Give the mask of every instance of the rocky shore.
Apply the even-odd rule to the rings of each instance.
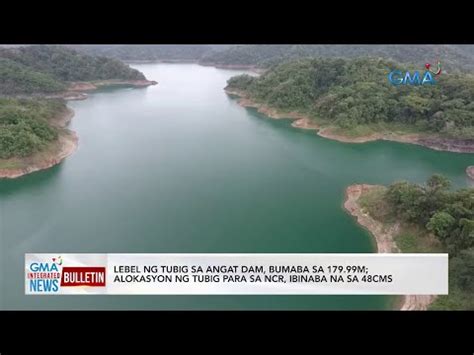
[[[56,117],[53,117],[49,120],[50,124],[58,128],[58,139],[50,144],[47,148],[30,156],[21,158],[17,157],[6,159],[0,159],[0,178],[13,179],[30,173],[49,168],[60,163],[66,158],[76,151],[78,144],[78,138],[76,133],[66,128],[74,115],[74,111],[69,108]],[[27,96],[16,96],[21,97],[50,99],[79,100],[87,99],[87,91],[92,91],[104,86],[129,86],[138,88],[157,84],[157,81],[141,80],[105,80],[94,82],[77,82],[71,83],[67,91],[55,94],[43,95],[39,94]]]
[[[88,92],[96,90],[102,87],[127,86],[137,88],[146,87],[154,85],[158,85],[156,81],[142,80],[103,80],[105,81],[87,82],[72,82],[66,91],[48,94],[42,93],[15,95],[8,95],[4,97],[22,98],[29,99],[29,98],[48,99],[63,99],[67,101],[84,100],[88,98]]]
[[[66,158],[76,151],[78,144],[78,138],[75,132],[65,128],[71,120],[74,114],[73,110],[68,109],[60,115],[51,119],[50,124],[58,128],[58,139],[50,144],[47,148],[30,156],[22,158],[13,158],[0,160],[0,178],[13,179],[30,173],[49,168],[60,163]]]
[[[87,92],[96,90],[102,87],[124,86],[128,86],[136,88],[146,87],[158,84],[156,81],[142,80],[103,80],[105,81],[85,82],[75,82],[71,83],[67,91],[55,95],[51,95],[47,98],[61,98],[67,100],[82,100],[87,99],[88,95]]]
[[[295,120],[291,126],[298,128],[316,130],[318,135],[322,137],[347,143],[364,143],[379,140],[383,140],[420,145],[435,150],[462,153],[474,153],[474,139],[455,139],[445,138],[434,135],[408,134],[386,133],[376,133],[369,135],[353,137],[334,132],[334,127],[324,127],[313,122],[310,117],[304,114],[296,112],[292,112],[284,113],[279,110],[264,104],[258,103],[250,98],[242,91],[225,88],[226,93],[239,97],[238,104],[244,107],[251,107],[271,118],[278,119],[290,119]]]
[[[357,222],[371,233],[374,237],[376,244],[378,253],[395,253],[400,251],[395,242],[394,238],[400,228],[398,223],[388,226],[372,218],[369,214],[364,212],[363,208],[359,205],[358,201],[361,196],[373,189],[381,187],[377,185],[359,184],[348,186],[346,192],[344,207],[350,214],[356,218]],[[405,295],[400,305],[400,310],[426,310],[436,297],[432,295]]]
[[[139,88],[140,87],[146,87],[158,84],[156,81],[144,80],[101,80],[103,81],[85,82],[72,82],[68,89],[69,92],[86,91],[92,91],[97,89],[101,87],[110,86],[127,86]]]

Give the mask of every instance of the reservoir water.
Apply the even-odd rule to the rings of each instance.
[[[345,144],[318,137],[314,132],[292,128],[289,120],[271,120],[251,109],[242,108],[222,91],[227,79],[241,72],[187,64],[142,64],[134,66],[159,85],[143,89],[115,89],[96,92],[86,100],[68,103],[76,111],[70,128],[78,132],[79,149],[59,166],[13,180],[0,180],[0,305],[2,309],[390,309],[393,298],[381,296],[24,296],[24,253],[123,253],[254,252],[329,253],[374,252],[373,240],[342,208],[345,187],[354,183],[387,184],[400,179],[421,183],[433,173],[441,173],[450,178],[456,187],[466,186],[468,182],[464,170],[469,165],[474,165],[474,155],[439,152],[417,146],[390,142],[375,142],[364,144]]]

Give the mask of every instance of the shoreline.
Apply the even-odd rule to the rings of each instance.
[[[146,59],[142,60],[136,59],[131,59],[127,60],[118,58],[118,59],[127,64],[158,64],[162,63],[167,64],[198,64],[198,60],[194,59],[188,59],[190,60],[182,59]]]
[[[256,67],[258,66],[253,65],[249,65],[229,64],[221,64],[197,62],[195,63],[199,65],[206,67],[213,67],[217,69],[238,70],[247,70],[260,75],[264,73],[267,69]]]
[[[240,70],[247,70],[260,75],[264,73],[268,69],[258,67],[255,65],[231,64],[220,64],[208,62],[202,62],[198,59],[192,59],[188,60],[182,59],[170,59],[166,60],[160,59],[152,59],[148,60],[121,60],[127,64],[175,64],[194,64],[205,67],[213,67],[217,69]]]
[[[14,167],[8,168],[0,168],[0,179],[13,179],[38,171],[47,169],[59,164],[65,159],[71,155],[77,150],[78,144],[78,137],[75,131],[70,130],[66,128],[74,115],[74,112],[71,108],[67,107],[66,111],[56,117],[50,119],[51,125],[57,127],[59,131],[57,140],[50,143],[48,147],[43,151],[36,152],[30,156],[22,158],[14,158],[6,159],[3,161],[9,163]]]
[[[98,89],[103,87],[124,86],[129,86],[135,88],[142,88],[150,86],[157,85],[158,83],[157,81],[149,80],[143,79],[145,80],[105,80],[90,82],[71,82],[67,90],[61,93],[47,97],[45,98],[61,98],[67,101],[76,100],[84,100],[88,98],[87,92],[94,91]]]
[[[396,253],[400,251],[394,240],[394,236],[398,231],[399,227],[398,223],[388,228],[382,223],[375,220],[367,214],[363,212],[363,210],[358,203],[359,198],[363,193],[379,187],[381,185],[355,184],[347,187],[345,191],[345,198],[343,206],[346,211],[356,219],[357,223],[370,232],[375,241],[377,249],[377,253]],[[399,310],[427,310],[430,304],[435,300],[436,296],[432,295],[406,295],[401,297],[401,301],[396,303]]]
[[[128,80],[113,79],[109,80],[88,81],[82,82],[71,82],[66,92],[74,92],[91,91],[96,90],[101,87],[120,86],[129,86],[137,88],[150,86],[159,84],[157,83],[159,82],[145,79],[141,80]]]
[[[246,70],[244,69],[253,70],[261,70],[257,66],[253,65],[235,64],[221,64],[210,62],[201,62],[200,59],[159,59],[137,60],[128,60],[118,59],[127,64],[195,64],[206,67],[214,67],[220,69],[237,69]]]
[[[27,157],[15,157],[7,159],[0,159],[0,179],[14,179],[38,171],[47,169],[59,164],[76,151],[78,147],[78,143],[79,139],[75,131],[70,130],[66,128],[70,123],[75,113],[70,107],[66,107],[66,110],[48,120],[50,124],[58,129],[58,139],[50,143],[46,148]],[[88,94],[84,91],[92,91],[104,86],[125,85],[129,85],[136,88],[156,85],[157,81],[143,80],[105,80],[94,82],[76,82],[70,83],[68,90],[57,94],[43,95],[40,94],[28,96],[45,99],[62,99],[66,101],[88,99]],[[19,97],[25,97],[20,95]]]
[[[29,94],[7,95],[0,95],[0,97],[32,99],[36,98],[39,99],[62,99],[66,101],[80,100],[84,100],[88,98],[88,92],[94,91],[103,87],[124,86],[128,86],[134,88],[142,88],[150,86],[157,85],[158,81],[148,80],[101,80],[103,81],[85,82],[70,82],[68,88],[64,91],[53,93],[37,93]]]
[[[224,88],[224,90],[227,94],[239,97],[238,104],[243,107],[255,108],[259,112],[273,119],[293,119],[292,126],[296,128],[311,130],[315,130],[316,134],[324,138],[330,139],[345,143],[363,143],[381,140],[398,142],[402,143],[419,145],[433,150],[444,151],[459,153],[474,153],[474,140],[456,140],[447,138],[443,138],[435,135],[408,134],[384,133],[376,133],[364,136],[352,137],[339,134],[332,132],[333,127],[325,127],[313,122],[309,116],[298,112],[293,112],[283,113],[279,110],[271,107],[265,104],[258,103],[249,98],[245,93],[239,90],[235,90]]]

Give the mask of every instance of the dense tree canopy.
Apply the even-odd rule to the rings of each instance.
[[[142,73],[117,60],[103,57],[93,57],[63,46],[23,46],[17,47],[0,49],[0,96],[13,96],[23,94],[41,94],[58,92],[66,90],[70,81],[89,81],[115,79],[126,80],[140,80],[145,78]],[[65,102],[55,100],[43,100],[0,98],[0,159],[6,159],[14,157],[25,157],[43,149],[51,142],[57,139],[58,135],[57,128],[49,124],[48,120],[65,110]]]
[[[29,94],[39,92],[48,93],[61,91],[66,89],[66,85],[51,76],[51,75],[39,72],[21,64],[5,58],[0,58],[0,95]]]
[[[387,76],[393,69],[416,70],[423,72],[423,68],[416,68],[380,59],[365,59],[348,60],[340,59],[298,59],[272,66],[266,73],[259,77],[244,75],[231,78],[228,82],[229,88],[243,90],[253,99],[283,110],[298,110],[329,124],[349,129],[362,125],[370,125],[382,122],[409,125],[419,130],[442,133],[452,137],[474,138],[474,77],[467,74],[445,74],[440,76],[436,85],[424,86],[393,86],[388,80]]]
[[[449,71],[468,70],[474,70],[474,46],[464,45],[243,45],[239,46],[232,46],[224,50],[209,52],[202,57],[201,62],[221,65],[232,64],[249,65],[263,67],[268,67],[274,64],[289,60],[308,57],[325,58],[359,58],[364,57],[383,58],[404,63],[412,63],[418,65],[422,65],[427,62],[433,62],[439,59],[443,62],[444,68]]]
[[[422,65],[426,62],[433,62],[439,59],[443,62],[443,68],[448,71],[469,70],[474,70],[474,46],[470,45],[76,45],[71,47],[87,54],[98,56],[104,56],[123,60],[198,61],[203,64],[218,65],[239,65],[265,67],[288,60],[308,57],[327,58],[357,58],[364,57],[383,58],[404,63],[413,63],[417,65]]]
[[[56,115],[61,114],[66,108],[64,101],[51,100],[11,99],[0,99],[0,159],[7,159],[13,157],[23,157],[28,156],[44,148],[49,143],[57,139],[58,134],[57,129],[49,124],[48,120]]]
[[[390,185],[385,194],[385,199],[400,220],[415,224],[423,230],[433,233],[446,248],[450,256],[450,297],[439,301],[442,309],[472,309],[474,305],[472,301],[472,294],[474,287],[474,188],[468,188],[451,191],[449,187],[449,180],[439,175],[434,175],[423,185],[405,182],[398,182]]]
[[[438,237],[440,241],[444,243],[451,254],[456,254],[465,249],[474,247],[474,189],[470,188],[453,191],[449,191],[449,182],[442,176],[434,175],[423,185],[409,183],[405,181],[391,184],[386,194],[387,200],[393,207],[398,216],[404,220],[421,225]]]
[[[117,60],[103,57],[92,57],[63,46],[28,46],[15,48],[0,49],[0,94],[6,95],[56,92],[64,90],[67,86],[66,82],[73,81],[88,81],[113,79],[134,80],[146,79],[142,73]]]
[[[450,275],[454,286],[466,291],[470,293],[474,292],[474,248],[470,248],[462,251],[455,257],[450,260]]]

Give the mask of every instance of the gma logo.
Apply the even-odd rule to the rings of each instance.
[[[389,73],[388,78],[389,82],[394,86],[405,85],[412,85],[417,86],[428,85],[432,85],[436,84],[433,74],[429,71],[425,71],[421,77],[419,70],[412,73],[408,71],[404,73],[399,70],[394,70]]]
[[[35,262],[30,264],[30,270],[33,272],[59,272],[58,267],[56,263],[37,263]]]

